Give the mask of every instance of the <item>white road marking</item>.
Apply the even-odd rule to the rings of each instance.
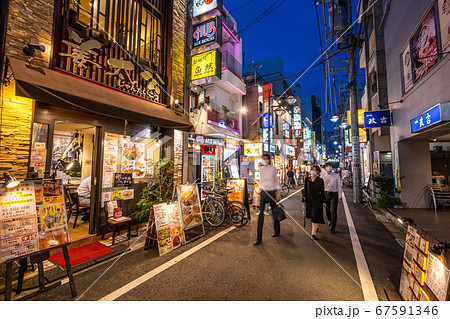
[[[353,220],[351,216],[349,208],[346,199],[344,192],[342,198],[345,214],[347,221],[348,226],[353,249],[356,261],[357,267],[364,296],[364,301],[379,301],[377,295],[374,285],[361,245]]]
[[[156,268],[136,279],[116,290],[104,297],[98,301],[112,301],[117,299],[123,295],[128,292],[164,271],[173,266],[182,260],[190,256],[206,246],[210,244],[218,239],[236,228],[235,226],[232,226],[219,233],[176,257]]]

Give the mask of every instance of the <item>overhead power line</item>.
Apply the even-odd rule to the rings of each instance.
[[[239,31],[238,34],[241,34],[249,29],[267,16],[286,2],[286,0],[277,0],[264,11],[254,19],[248,24]]]
[[[242,7],[243,7],[255,1],[256,0],[252,0],[248,1],[245,3],[241,5],[240,5],[237,7],[229,11],[229,13],[231,13],[241,8]]]

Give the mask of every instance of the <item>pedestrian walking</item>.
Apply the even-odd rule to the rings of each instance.
[[[316,235],[320,224],[325,224],[323,214],[323,207],[326,206],[325,201],[325,196],[324,183],[323,179],[318,176],[320,171],[320,166],[314,165],[311,169],[310,173],[310,177],[306,178],[305,185],[303,191],[303,197],[302,201],[305,206],[306,204],[306,218],[311,220],[312,224],[312,228],[311,237],[314,241],[318,239]]]
[[[259,184],[261,191],[260,208],[260,212],[258,217],[257,232],[257,238],[253,245],[258,245],[262,243],[262,235],[264,220],[264,210],[267,202],[271,206],[272,210],[272,215],[277,201],[281,200],[281,185],[278,177],[276,168],[271,164],[271,157],[269,154],[265,154],[261,163],[260,170],[260,179]],[[271,237],[278,237],[280,234],[280,222],[274,220],[274,232]]]
[[[291,167],[286,174],[288,178],[288,184],[292,186],[293,190],[295,187],[295,182],[294,177],[295,173],[293,171],[292,167]]]
[[[330,227],[330,231],[334,234],[337,221],[337,213],[338,203],[341,203],[342,199],[342,194],[341,179],[337,173],[332,172],[332,167],[330,163],[326,163],[325,169],[327,173],[322,177],[324,181],[325,194],[326,204],[326,214],[329,222],[328,224]]]

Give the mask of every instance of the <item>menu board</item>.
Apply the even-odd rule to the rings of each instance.
[[[430,253],[428,256],[428,268],[426,278],[426,284],[431,290],[435,295],[439,301],[443,301],[447,300],[448,291],[449,287],[450,275],[450,269],[446,268],[444,265],[434,254]]]
[[[119,144],[118,140],[119,136],[116,134],[106,133],[105,136],[104,149],[103,172],[103,180],[102,184],[103,188],[108,188],[112,187],[114,175],[117,171],[117,167],[118,149]]]
[[[22,256],[38,251],[38,228],[36,216],[36,203],[34,189],[34,183],[22,183],[16,188],[9,189],[4,186],[0,186],[0,263],[10,259]]]
[[[133,183],[133,178],[131,173],[127,174],[128,173],[115,173],[114,178],[114,187],[131,187]]]
[[[9,189],[4,186],[0,187],[0,262],[26,255],[37,251],[46,249],[53,246],[57,246],[68,242],[66,213],[62,180],[44,181],[40,182],[20,183],[18,187]]]
[[[198,190],[196,185],[181,185],[177,187],[177,194],[179,202],[179,205],[183,222],[184,231],[200,225],[203,225],[203,220]]]
[[[144,152],[145,148],[145,144],[141,143],[127,142],[123,142],[122,152],[122,156],[121,171],[123,173],[132,174],[133,178],[141,178],[145,177],[145,172],[147,168],[145,161],[145,154]]]
[[[233,189],[231,190],[233,191],[228,194],[228,200],[231,201],[237,201],[243,204],[244,204],[245,183],[245,179],[228,179],[226,185],[227,189]]]
[[[157,236],[158,246],[160,256],[166,254],[174,249],[178,248],[185,243],[184,239],[184,235],[182,227],[182,220],[180,212],[178,206],[178,202],[170,204],[165,203],[154,205],[153,207],[155,220],[155,224]]]
[[[38,220],[39,240],[39,249],[41,250],[60,245],[68,242],[67,219],[62,180],[57,180],[55,181],[43,181],[41,185],[36,183],[36,188],[38,189],[42,188],[42,199],[36,195],[36,208]],[[40,193],[39,189],[36,193]]]

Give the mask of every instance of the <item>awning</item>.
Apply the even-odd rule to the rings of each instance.
[[[167,128],[190,131],[192,126],[187,116],[177,114],[172,110],[160,104],[152,102],[136,97],[72,76],[56,71],[32,65],[16,58],[8,57],[16,83],[16,95],[33,99],[40,102],[56,105],[126,120]]]

